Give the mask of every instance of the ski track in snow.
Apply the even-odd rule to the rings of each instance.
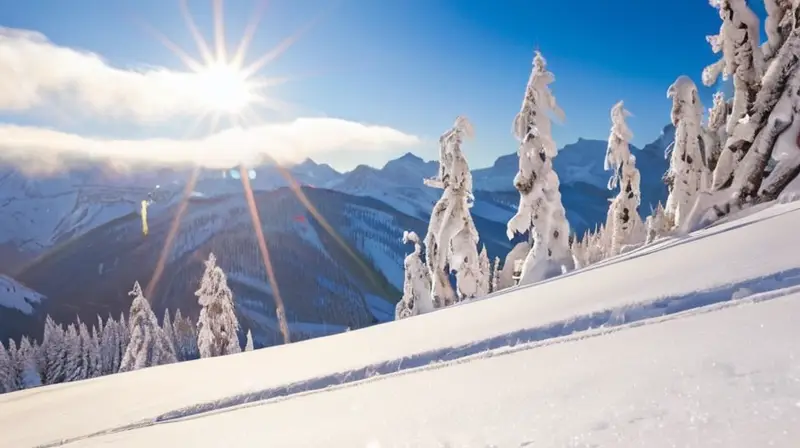
[[[753,304],[791,295],[800,292],[800,267],[765,276],[682,295],[664,297],[650,301],[602,310],[547,324],[500,335],[460,346],[442,348],[369,365],[358,369],[312,378],[281,386],[181,408],[148,419],[82,436],[56,441],[38,446],[44,448],[64,445],[96,437],[194,418],[199,418],[216,413],[230,411],[244,407],[257,406],[309,394],[323,392],[336,388],[351,387],[370,381],[382,380],[390,376],[410,374],[424,370],[441,368],[496,356],[501,356],[552,344],[565,343],[608,334],[614,332],[738,306]]]

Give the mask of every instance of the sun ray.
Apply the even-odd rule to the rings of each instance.
[[[176,213],[171,222],[166,239],[161,249],[157,263],[152,276],[146,287],[146,296],[152,299],[152,295],[160,280],[164,270],[168,256],[173,249],[175,237],[180,226],[180,223],[187,209],[189,199],[198,179],[200,169],[198,165],[195,165],[186,184],[182,193],[181,201],[178,206]],[[184,138],[190,137],[199,126],[206,116],[206,113],[198,117],[186,133]],[[214,123],[210,129],[210,134],[217,128]]]
[[[301,37],[313,27],[322,17],[318,16],[301,28],[294,34],[278,43],[274,48],[270,50],[255,61],[246,66],[242,71],[246,77],[249,77],[263,68],[267,64],[278,58],[287,50]]]
[[[139,24],[146,29],[145,30],[151,34],[157,39],[168,49],[180,59],[185,65],[189,69],[196,72],[203,70],[203,65],[189,55],[177,45],[157,30],[143,22]]]
[[[290,336],[284,303],[279,291],[277,279],[274,271],[262,226],[255,201],[248,174],[243,166],[240,166],[240,176],[251,217],[251,219],[264,266],[267,274],[269,283],[272,290],[276,308],[276,315],[285,345],[291,342]]]
[[[286,181],[290,189],[302,204],[324,229],[343,249],[356,263],[364,272],[365,276],[372,284],[376,289],[380,289],[380,283],[372,271],[365,263],[327,221],[311,202],[302,190],[301,186],[294,178],[289,170],[279,164],[278,163],[277,168],[279,173]]]
[[[208,44],[197,27],[195,22],[191,15],[188,5],[188,0],[179,0],[182,15],[194,39],[202,58],[206,65],[211,65],[214,61],[213,56]]]
[[[258,27],[261,19],[266,8],[267,2],[266,0],[261,0],[257,2],[254,13],[251,16],[250,20],[246,26],[243,36],[231,61],[231,65],[238,70],[242,68],[247,51]]]
[[[216,51],[216,57],[218,62],[227,61],[227,56],[224,21],[224,7],[223,0],[213,0],[214,35]]]

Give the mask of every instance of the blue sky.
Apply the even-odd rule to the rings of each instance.
[[[557,79],[552,88],[568,119],[553,132],[560,147],[581,137],[605,139],[609,129],[609,108],[620,99],[634,115],[629,122],[639,146],[655,139],[669,119],[670,102],[666,97],[667,87],[682,73],[698,81],[703,67],[715,59],[704,37],[719,30],[717,11],[701,0],[671,0],[667,3],[641,0],[600,1],[488,0],[270,0],[248,54],[254,59],[319,16],[319,21],[278,59],[258,72],[263,76],[290,76],[292,81],[270,89],[269,94],[296,107],[286,116],[263,115],[265,121],[302,116],[323,116],[388,127],[422,138],[421,143],[377,151],[333,150],[312,156],[344,170],[361,163],[381,165],[390,158],[410,150],[428,159],[436,156],[435,139],[462,113],[475,124],[476,138],[464,147],[473,168],[490,165],[497,156],[515,151],[516,145],[510,133],[512,119],[518,110],[530,70],[534,47],[541,49]],[[0,26],[39,31],[55,45],[85,50],[102,55],[110,66],[125,69],[153,66],[186,71],[181,61],[142,25],[152,26],[191,54],[200,57],[175,0],[0,0]],[[59,113],[57,107],[5,113],[0,118],[6,122],[49,127],[76,134],[110,138],[180,137],[190,120],[176,118],[156,125]],[[227,0],[224,7],[227,45],[232,53],[255,7],[253,0]],[[201,31],[210,40],[213,34],[211,0],[189,0],[189,6]],[[713,89],[702,89],[703,99],[708,107]]]

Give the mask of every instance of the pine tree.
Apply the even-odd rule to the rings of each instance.
[[[472,177],[460,146],[464,139],[472,135],[473,131],[472,126],[466,118],[458,116],[452,128],[440,136],[440,165],[438,178],[424,180],[426,185],[443,189],[442,195],[434,206],[425,239],[426,259],[431,278],[432,286],[431,296],[437,308],[447,306],[456,301],[456,295],[449,280],[448,271],[455,270],[459,292],[462,297],[473,297],[476,280],[477,256],[477,231],[468,210],[472,199]]]
[[[179,360],[183,361],[195,359],[199,357],[199,353],[197,347],[197,338],[196,327],[188,317],[183,317],[179,308],[175,314],[174,326],[176,337],[176,348]]]
[[[41,376],[37,368],[37,347],[26,337],[21,338],[20,346],[16,353],[16,359],[15,364],[18,370],[18,384],[24,389],[34,388],[42,385]]]
[[[557,147],[551,135],[550,112],[563,118],[563,114],[548,86],[555,79],[553,74],[546,69],[546,61],[537,50],[534,59],[532,72],[529,79],[521,109],[515,119],[513,128],[515,136],[520,142],[519,153],[519,170],[514,179],[514,185],[521,195],[517,214],[508,221],[508,236],[511,240],[516,232],[522,234],[529,232],[533,240],[533,244],[524,261],[519,284],[527,284],[558,275],[574,268],[568,242],[569,228],[559,189],[559,179],[552,166],[552,160],[557,154]],[[512,265],[517,260],[511,260]]]
[[[101,340],[96,326],[92,326],[92,329],[89,341],[89,348],[88,352],[89,356],[89,371],[88,378],[94,378],[103,375],[103,363],[100,346]]]
[[[409,242],[414,244],[414,250],[404,258],[404,277],[403,296],[396,306],[395,315],[395,320],[429,312],[433,310],[433,302],[431,296],[431,284],[430,273],[422,259],[420,240],[416,233],[406,231],[403,235],[403,243],[408,244]]]
[[[722,151],[723,145],[727,139],[725,128],[729,110],[728,105],[722,92],[717,92],[713,98],[713,106],[709,110],[708,122],[703,134],[704,145],[706,157],[706,164],[709,171],[713,172]],[[714,179],[709,179],[706,186],[709,190],[712,187],[711,183]]]
[[[680,76],[669,88],[668,95],[673,101],[671,117],[673,124],[676,128],[675,135],[675,141],[671,156],[669,172],[674,180],[669,193],[665,210],[677,227],[684,222],[701,190],[707,177],[706,169],[700,147],[702,106],[695,84],[687,76]]]
[[[14,390],[12,382],[12,360],[10,354],[0,340],[0,393],[4,393],[13,392]]]
[[[494,293],[495,292],[499,291],[498,287],[499,283],[500,269],[500,257],[495,257],[494,263],[492,269],[492,274],[490,288],[490,292]]]
[[[49,315],[46,318],[42,343],[42,350],[44,358],[44,366],[43,375],[44,383],[49,385],[64,382],[65,378],[66,344],[64,330],[62,326],[56,324]]]
[[[623,245],[643,242],[645,238],[642,220],[637,209],[641,201],[640,182],[640,174],[635,165],[635,157],[630,153],[629,142],[634,136],[626,124],[626,117],[630,115],[625,109],[622,100],[611,109],[612,127],[608,142],[604,168],[613,172],[608,184],[610,190],[619,186],[620,190],[615,199],[611,202],[608,213],[608,222],[610,228],[608,254],[613,255],[619,254]]]
[[[67,328],[65,335],[66,354],[65,357],[65,368],[64,381],[67,382],[77,381],[83,379],[82,374],[82,369],[81,365],[82,359],[82,352],[81,339],[78,332],[74,324],[70,324]]]
[[[206,268],[199,288],[195,294],[201,307],[200,316],[198,320],[198,340],[197,344],[201,358],[227,355],[240,352],[240,347],[237,333],[239,329],[239,323],[235,313],[233,295],[227,284],[226,275],[216,263],[216,258],[212,252],[205,264]]]
[[[248,329],[246,337],[246,343],[244,351],[247,352],[253,351],[254,347],[254,345],[252,335],[250,329]]]
[[[81,350],[80,363],[80,379],[86,379],[91,377],[92,371],[91,361],[92,355],[92,345],[91,336],[87,327],[86,324],[78,320],[78,330],[80,341]]]
[[[119,363],[119,341],[116,323],[110,315],[102,327],[99,344],[101,363],[101,371],[103,375],[115,373]]]
[[[7,377],[7,391],[12,392],[24,389],[24,387],[21,381],[22,366],[20,363],[20,358],[16,342],[12,339],[10,339],[8,345],[8,350],[7,354],[8,358]]]
[[[742,131],[737,131],[744,118],[753,114],[757,94],[759,90],[761,77],[764,71],[763,65],[764,61],[758,42],[759,38],[759,27],[758,18],[748,6],[746,0],[712,0],[711,4],[718,9],[722,22],[719,34],[707,38],[714,52],[722,54],[722,60],[704,69],[703,80],[705,85],[712,86],[720,75],[733,77],[734,93],[731,114],[727,122],[726,130],[727,136],[741,135]],[[737,138],[729,138],[724,146],[713,174],[713,188],[717,189],[722,188],[730,183],[737,166],[749,149],[748,145],[740,145]]]
[[[129,314],[130,341],[121,362],[120,371],[124,372],[176,362],[176,357],[147,300],[143,295],[139,283],[135,282],[133,289],[129,294],[134,297]]]
[[[177,351],[175,333],[173,323],[171,319],[170,313],[168,309],[165,309],[164,315],[162,321],[162,327],[163,331],[169,342],[173,348],[173,350],[177,356]]]
[[[479,279],[476,297],[482,297],[488,295],[491,291],[492,271],[487,251],[485,245],[484,245],[479,255]]]

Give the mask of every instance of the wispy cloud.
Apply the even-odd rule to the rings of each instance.
[[[391,128],[332,118],[298,118],[292,121],[262,124],[254,127],[228,129],[204,138],[184,140],[166,138],[131,140],[76,135],[54,129],[0,124],[0,158],[47,171],[63,165],[94,160],[102,160],[124,166],[195,164],[208,167],[229,167],[238,163],[256,163],[267,155],[278,160],[292,160],[340,149],[359,150],[383,150],[420,144],[417,137]],[[96,117],[111,118],[132,124],[167,120],[178,117],[203,115],[214,105],[204,92],[204,76],[194,73],[155,68],[134,71],[112,67],[99,55],[54,44],[38,32],[0,27],[0,111],[19,113],[54,105]]]
[[[267,124],[250,128],[232,128],[201,139],[162,139],[123,140],[87,137],[43,128],[0,124],[0,157],[31,170],[53,171],[66,166],[93,161],[106,161],[122,167],[198,165],[211,168],[228,168],[239,163],[256,164],[268,157],[281,161],[296,161],[305,157],[342,149],[365,150],[383,150],[417,145],[421,141],[416,137],[388,127],[363,124],[334,118],[300,118],[290,122]]]
[[[43,34],[33,31],[0,27],[0,110],[21,112],[52,104],[57,104],[86,114],[107,118],[134,120],[138,122],[155,122],[186,115],[197,116],[211,111],[218,105],[213,90],[218,88],[208,76],[188,71],[177,71],[156,67],[149,67],[138,70],[121,69],[111,66],[98,54],[57,45],[48,40]]]

